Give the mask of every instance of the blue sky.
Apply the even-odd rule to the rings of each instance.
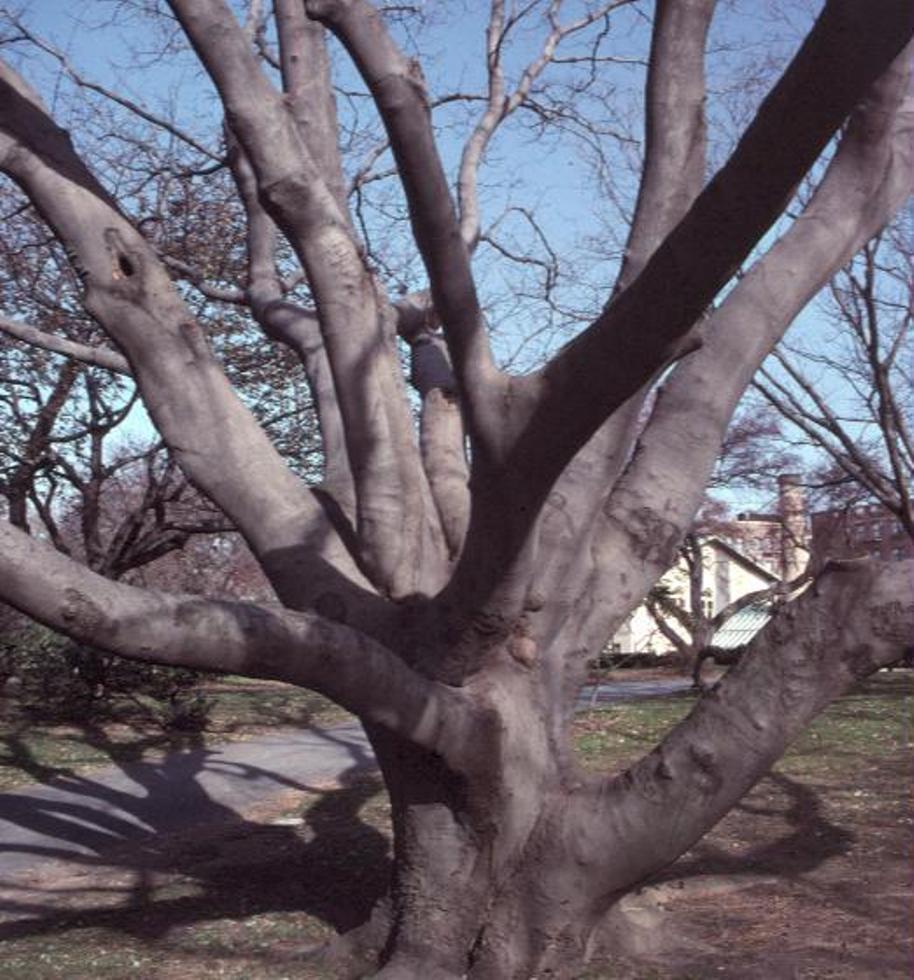
[[[156,26],[124,5],[98,0],[89,4],[50,0],[31,0],[23,19],[62,50],[88,76],[161,112],[174,112],[178,121],[189,129],[206,133],[211,144],[216,141],[222,114],[192,54],[157,59],[160,46],[174,35],[167,27]],[[490,149],[483,180],[500,186],[491,190],[485,217],[491,222],[507,204],[531,206],[561,255],[581,236],[600,236],[612,212],[594,189],[592,169],[579,143],[545,139],[529,130],[530,114],[522,112],[500,131]],[[432,95],[453,91],[480,92],[484,81],[484,31],[488,4],[480,0],[449,4],[448,15],[441,14],[442,5],[425,4],[430,24],[418,38],[401,33],[405,48],[420,47],[423,67]],[[645,71],[640,64],[600,66],[601,83],[612,86],[608,124],[624,138],[609,149],[627,154],[627,168],[617,166],[612,176],[622,199],[631,200],[635,182],[626,169],[636,167],[636,145],[624,143],[626,138],[640,138],[639,102]],[[753,58],[773,45],[759,40],[759,4],[723,4],[711,38],[710,85],[713,92],[734,86],[728,75],[747,53]],[[605,53],[633,61],[646,58],[650,24],[636,6],[614,13]],[[472,121],[462,105],[435,113],[442,124],[440,146],[446,165],[454,172],[462,141]],[[27,71],[59,112],[67,105],[56,66],[45,55],[30,55]],[[515,30],[515,43],[506,53],[507,68],[513,75],[537,53],[544,33],[541,24]],[[764,28],[778,36],[777,48],[799,28],[782,18]],[[353,88],[357,83],[345,57],[337,57],[338,78],[343,87]],[[712,129],[712,154],[719,159],[731,141],[732,133],[716,134]],[[567,4],[569,19],[584,6],[574,2]],[[573,44],[568,54],[580,53],[581,47]],[[806,5],[799,1],[789,5],[800,10]],[[616,233],[625,233],[619,222]]]
[[[564,294],[567,301],[596,308],[612,282],[613,260],[599,252],[613,249],[612,234],[625,235],[618,212],[595,187],[592,167],[580,143],[539,137],[526,126],[523,115],[496,136],[483,174],[485,223],[513,205],[531,208],[559,256],[574,256],[571,270],[581,283]],[[86,76],[165,114],[173,111],[178,122],[215,147],[222,114],[207,80],[190,52],[177,49],[160,59],[157,53],[174,38],[173,32],[135,15],[128,17],[125,6],[101,0],[88,4],[49,0],[31,0],[23,17],[32,28],[61,49]],[[709,88],[722,107],[712,110],[711,157],[719,163],[730,146],[746,101],[750,103],[765,90],[747,66],[766,56],[781,60],[808,23],[808,3],[723,3],[710,43]],[[601,66],[601,77],[611,89],[607,94],[608,122],[622,138],[608,141],[613,156],[615,189],[622,201],[631,201],[637,164],[637,147],[626,139],[640,137],[640,96],[645,69],[635,61],[645,58],[650,26],[635,7],[614,14],[607,51],[627,63]],[[407,50],[415,43],[421,51],[424,70],[432,95],[454,90],[480,92],[484,78],[484,30],[487,5],[479,0],[442,6],[426,5],[430,23],[423,36],[402,35]],[[519,335],[539,329],[534,305],[514,309],[512,291],[516,286],[498,271],[488,272],[482,247],[477,262],[486,295],[492,297],[493,319],[508,324],[499,335],[504,351],[517,346]],[[60,114],[66,117],[69,89],[51,58],[19,48],[26,73]],[[435,115],[441,126],[441,151],[452,173],[472,118],[461,105]],[[540,27],[517,33],[517,44],[507,55],[508,70],[515,71],[537,53],[542,35]],[[337,57],[338,80],[345,89],[358,84],[345,58]],[[510,242],[513,221],[518,235],[528,233],[526,224],[512,213],[498,230]],[[806,324],[815,329],[815,312],[805,315]],[[550,344],[564,338],[550,335]]]

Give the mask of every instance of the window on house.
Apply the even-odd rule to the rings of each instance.
[[[712,596],[710,594],[709,590],[703,590],[701,603],[702,607],[702,612],[704,616],[709,618],[714,615],[714,605]]]

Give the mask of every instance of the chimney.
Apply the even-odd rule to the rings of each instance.
[[[778,477],[778,513],[781,524],[781,575],[783,580],[789,581],[801,574],[809,560],[808,540],[805,497],[800,475],[795,473],[785,473]]]

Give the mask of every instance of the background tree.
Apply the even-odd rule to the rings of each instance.
[[[438,152],[421,70],[403,52],[377,10],[362,0],[279,0],[275,6],[280,92],[257,15],[241,25],[221,0],[172,0],[171,45],[191,45],[224,106],[231,167],[245,221],[247,274],[244,300],[259,325],[299,359],[310,382],[322,438],[323,482],[313,489],[289,468],[230,384],[210,344],[192,292],[176,286],[162,247],[131,220],[136,197],[100,183],[36,94],[8,65],[0,76],[0,165],[40,213],[79,273],[85,308],[128,361],[149,415],[184,474],[239,528],[275,590],[278,604],[230,602],[152,591],[105,579],[9,523],[0,527],[0,592],[6,601],[79,640],[141,659],[277,678],[319,690],[356,713],[367,726],[391,799],[396,851],[392,893],[362,937],[380,956],[381,977],[519,977],[572,970],[593,944],[612,899],[680,855],[738,800],[817,711],[862,676],[897,657],[914,627],[905,566],[832,566],[753,643],[748,657],[649,754],[626,773],[585,776],[572,759],[567,730],[588,661],[669,564],[692,523],[734,409],[757,368],[807,301],[883,226],[908,194],[911,161],[908,57],[914,17],[908,3],[829,1],[716,176],[706,183],[703,51],[714,5],[710,0],[656,4],[650,44],[643,171],[618,279],[602,312],[538,370],[516,375],[499,369],[491,348],[471,256],[481,256],[480,164],[497,130],[520,112],[549,64],[587,78],[603,65],[600,45],[626,14],[640,24],[641,4],[491,6],[485,49],[485,95],[456,172],[456,202]],[[323,29],[342,43],[383,123],[427,283],[390,295],[350,211]],[[764,255],[753,252],[822,154],[827,156],[815,194]],[[276,241],[285,239],[303,269],[308,288],[292,296]],[[408,345],[419,410],[419,434],[402,378],[396,335]],[[533,59],[510,63],[510,41],[535,23],[541,32]],[[642,425],[642,408],[660,378],[663,386]]]
[[[127,361],[119,354],[98,349],[99,328],[82,308],[79,285],[58,242],[49,237],[41,218],[7,186],[0,189],[0,204],[7,215],[0,231],[0,285],[7,309],[16,309],[17,318],[0,317],[0,371],[7,385],[0,391],[0,494],[10,523],[48,539],[62,553],[76,557],[100,575],[136,583],[168,582],[184,590],[219,595],[262,594],[250,573],[250,563],[225,516],[193,489],[160,442],[150,437],[137,417],[138,396]],[[15,618],[4,642],[6,674],[18,675],[20,696],[33,711],[62,712],[75,719],[119,709],[123,697],[149,691],[176,708],[175,696],[184,699],[194,676],[189,672],[140,667],[86,644],[51,642],[43,629],[29,631]],[[181,160],[171,153],[168,166],[148,141],[130,155],[105,151],[108,179],[130,185],[139,171],[146,233],[155,239],[166,229],[172,252],[166,259],[186,277],[189,257],[222,282],[229,273],[225,247],[232,224],[243,252],[243,231],[222,185],[209,174],[204,188],[173,176]],[[288,358],[269,356],[253,347],[231,313],[242,295],[223,286],[219,293],[230,312],[217,317],[208,310],[210,334],[219,345],[227,368],[279,448],[302,470],[314,469],[317,448],[305,379],[290,375]],[[195,544],[183,559],[160,562],[199,535],[218,535],[218,541]],[[16,22],[30,41],[59,55]],[[222,229],[220,248],[209,231],[214,225]],[[156,561],[161,566],[149,575],[140,572]],[[94,123],[112,124],[104,112]]]
[[[791,595],[808,578],[808,572],[792,567],[796,561],[785,562],[784,548],[799,549],[801,556],[807,553],[805,536],[796,535],[797,527],[782,525],[778,534],[781,553],[778,569],[771,569],[778,579],[770,584],[737,597],[716,609],[708,603],[711,552],[707,544],[709,538],[718,538],[741,551],[751,551],[751,547],[727,503],[715,493],[725,489],[730,492],[761,491],[770,494],[774,483],[780,496],[780,477],[796,466],[796,457],[785,451],[781,421],[771,408],[746,407],[740,410],[729,427],[708,485],[706,499],[678,549],[675,567],[682,569],[684,582],[679,588],[661,579],[647,594],[646,607],[661,634],[670,645],[679,668],[692,675],[696,687],[701,685],[701,671],[704,660],[713,657],[718,664],[732,665],[740,653],[713,648],[713,638],[732,618],[749,606],[773,606]],[[784,540],[785,535],[804,538],[800,540]]]
[[[1,487],[10,523],[48,539],[59,552],[78,558],[94,571],[114,580],[136,580],[138,570],[184,546],[192,535],[228,530],[225,519],[203,503],[159,446],[142,445],[107,451],[134,402],[105,377],[96,377],[76,360],[48,366],[43,351],[28,371],[27,357],[7,357],[7,370],[14,366],[17,383],[10,387],[10,398],[0,398],[0,417],[5,421],[5,444],[0,447]],[[177,710],[195,679],[191,673],[128,663],[115,655],[78,642],[54,642],[43,628],[31,628],[14,618],[7,623],[1,638],[4,677],[16,677],[19,700],[31,710],[82,720],[118,709],[113,698],[148,693]],[[14,441],[21,434],[20,451]]]
[[[832,507],[853,507],[862,501],[878,503],[897,519],[908,535],[914,537],[914,503],[910,494],[914,471],[914,397],[910,367],[914,353],[914,332],[910,259],[910,215],[901,214],[883,233],[875,237],[832,279],[822,306],[827,319],[808,340],[780,344],[752,386],[784,417],[799,443],[814,450],[823,460],[810,482],[819,489],[819,500]]]

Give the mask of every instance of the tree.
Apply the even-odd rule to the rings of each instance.
[[[781,343],[753,385],[793,428],[800,441],[816,450],[824,460],[812,479],[833,507],[853,506],[862,500],[876,502],[896,518],[908,536],[914,537],[914,502],[910,493],[914,473],[914,441],[912,437],[912,384],[909,367],[914,347],[914,313],[911,302],[911,276],[904,220],[900,215],[884,232],[870,240],[830,283],[825,304],[829,332],[800,344]]]
[[[42,534],[59,550],[109,578],[138,584],[166,580],[179,590],[236,596],[257,587],[242,544],[223,515],[193,489],[159,441],[123,434],[138,398],[125,358],[96,348],[101,330],[81,308],[79,292],[62,250],[33,209],[21,207],[12,187],[0,186],[0,206],[8,216],[0,231],[0,284],[7,306],[54,327],[54,334],[4,316],[0,321],[0,373],[7,382],[0,394],[0,500],[11,524]],[[14,620],[4,636],[6,674],[18,674],[18,691],[34,708],[83,720],[114,709],[119,696],[151,692],[175,707],[174,695],[186,696],[191,673],[138,665],[78,643],[54,643],[43,628],[26,629]],[[283,450],[307,472],[315,441],[308,411],[290,411],[286,402],[297,393],[294,379],[276,380],[288,367],[282,358],[266,361],[229,335],[223,338],[223,358],[233,377],[240,380],[249,403]],[[212,270],[216,260],[202,247],[214,244],[205,229],[214,220],[224,226],[230,217],[222,192],[195,196],[182,185],[180,198],[171,196],[167,214],[180,225],[167,231],[182,255],[192,250],[196,263]],[[129,167],[126,158],[116,158],[108,168],[109,177],[122,178]],[[210,332],[227,334],[224,315]],[[161,559],[187,547],[186,553],[163,564]],[[189,213],[196,221],[184,227]]]
[[[39,530],[61,553],[78,557],[89,568],[113,580],[136,578],[136,571],[184,546],[193,535],[227,530],[225,518],[198,496],[160,446],[147,440],[112,448],[137,395],[125,389],[120,372],[112,374],[73,360],[58,361],[39,348],[4,345],[0,347],[0,369],[11,382],[0,394],[0,419],[4,434],[0,449],[0,498],[10,523],[27,531]],[[18,676],[20,696],[37,709],[84,720],[101,711],[111,711],[113,695],[151,690],[167,698],[188,688],[190,673],[124,663],[118,656],[78,643],[48,642],[44,628],[24,629],[14,622],[0,641],[4,648],[5,674]]]
[[[649,591],[645,604],[660,633],[670,644],[679,667],[690,674],[696,689],[703,689],[702,668],[705,661],[711,659],[718,665],[730,666],[739,661],[744,647],[728,648],[715,644],[715,635],[743,610],[755,606],[776,612],[780,605],[809,580],[812,570],[808,568],[789,581],[776,581],[738,596],[715,611],[707,606],[706,599],[709,546],[694,530],[686,534],[679,551],[685,574],[686,594],[662,580]]]
[[[379,12],[362,0],[280,0],[275,5],[283,94],[274,88],[259,62],[257,21],[246,31],[221,0],[171,0],[170,9],[225,105],[231,163],[248,222],[248,304],[263,330],[299,354],[312,383],[326,463],[321,487],[310,488],[291,472],[232,389],[156,247],[133,226],[23,79],[6,66],[0,115],[0,165],[35,205],[80,272],[85,306],[126,358],[154,424],[184,472],[240,529],[276,591],[279,604],[237,603],[148,591],[101,578],[10,524],[0,528],[0,596],[28,614],[74,637],[132,657],[282,679],[323,692],[360,716],[370,735],[391,800],[396,864],[389,898],[360,938],[381,953],[380,977],[517,977],[569,970],[592,949],[611,902],[687,849],[761,777],[814,714],[858,679],[897,657],[914,627],[907,566],[833,565],[756,640],[738,668],[645,758],[623,774],[587,777],[576,769],[567,730],[589,659],[670,563],[696,512],[734,407],[759,365],[806,302],[890,217],[907,195],[911,162],[908,62],[914,16],[907,2],[829,1],[720,171],[705,184],[703,50],[713,2],[657,3],[647,81],[643,175],[618,281],[603,311],[540,369],[519,377],[499,370],[490,348],[470,257],[480,237],[478,166],[498,127],[525,99],[569,32],[602,25],[617,3],[589,6],[578,21],[567,21],[560,2],[509,9],[493,0],[486,49],[487,92],[458,169],[456,206],[437,151],[420,68],[399,49]],[[385,127],[429,290],[391,301],[359,240],[347,207],[323,29],[339,39],[362,76]],[[801,214],[734,284],[734,275],[789,203],[793,189],[825,152],[830,160]],[[510,33],[540,10],[545,16],[546,44],[512,85],[503,58]],[[289,243],[304,270],[313,306],[288,299],[273,259],[277,231]],[[420,409],[418,439],[401,377],[394,332],[409,346]],[[641,407],[659,378],[663,386],[642,428]],[[585,74],[602,65],[599,45],[584,59]]]
[[[708,608],[705,598],[710,592],[708,538],[718,538],[740,549],[746,548],[738,524],[733,521],[729,506],[713,494],[722,489],[771,489],[774,474],[784,474],[794,462],[782,449],[783,439],[779,417],[770,410],[740,410],[729,425],[707,486],[708,492],[690,528],[680,543],[673,568],[681,569],[683,582],[674,586],[662,579],[649,590],[644,603],[659,632],[669,643],[680,668],[692,674],[696,687],[700,686],[700,673],[703,660],[716,655],[711,646],[714,635],[735,615],[750,605],[768,602],[781,594],[789,594],[792,588],[785,588],[785,578],[794,576],[801,570],[792,567],[797,563],[781,561],[775,573],[782,578],[766,587],[738,596],[715,609]]]

